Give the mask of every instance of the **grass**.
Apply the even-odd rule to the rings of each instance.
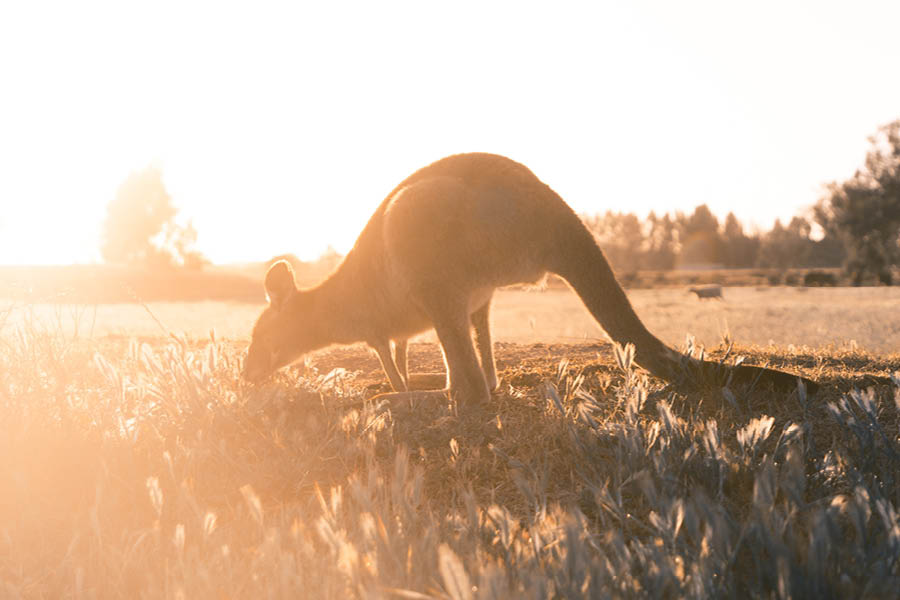
[[[653,332],[672,345],[684,344],[686,331],[708,348],[717,344],[725,333],[746,344],[780,347],[782,352],[831,346],[833,350],[854,346],[875,353],[897,352],[896,340],[900,338],[900,287],[860,288],[809,288],[777,287],[769,288],[724,288],[724,300],[699,300],[681,288],[628,291],[639,315]],[[192,339],[206,338],[213,329],[220,338],[245,339],[261,309],[261,304],[206,301],[198,302],[151,302],[147,304],[162,326],[139,304],[66,305],[57,303],[41,304],[15,304],[8,318],[9,326],[36,324],[72,335],[135,337],[150,339],[165,336],[167,330],[182,332]],[[492,328],[497,339],[522,343],[570,343],[604,339],[603,332],[574,293],[565,288],[534,291],[507,289],[497,292],[492,309]],[[417,340],[436,342],[434,334],[423,334]]]
[[[243,385],[238,375],[243,344],[220,339],[91,337],[36,320],[3,329],[0,353],[0,596],[15,598],[110,597],[232,598],[284,597],[347,598],[692,597],[892,597],[900,587],[900,381],[883,382],[900,367],[900,355],[875,356],[852,348],[782,350],[742,346],[747,363],[768,363],[813,377],[826,385],[817,398],[759,390],[714,390],[683,397],[633,369],[626,355],[601,344],[549,345],[499,344],[497,352],[504,389],[486,407],[461,404],[409,407],[357,403],[375,392],[383,378],[372,355],[359,347],[325,350],[258,387]],[[426,342],[411,349],[411,369],[432,370],[440,364],[438,348]]]

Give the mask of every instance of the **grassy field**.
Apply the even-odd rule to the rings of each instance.
[[[699,300],[679,287],[628,291],[639,315],[653,332],[670,344],[683,345],[688,333],[707,348],[719,344],[725,332],[743,344],[825,348],[857,347],[874,353],[900,352],[900,287],[816,288],[782,287],[739,287],[723,289],[724,300]],[[89,337],[117,336],[160,337],[170,331],[196,339],[206,338],[213,329],[219,338],[246,340],[263,305],[229,302],[203,301],[199,302],[151,302],[147,304],[113,304],[85,305],[0,303],[0,325],[8,306],[7,326],[32,322],[43,327]],[[501,290],[496,297],[492,313],[493,331],[497,340],[522,343],[568,343],[603,340],[605,335],[577,298],[569,289],[550,289],[542,291]],[[423,334],[417,341],[436,341],[434,334]]]
[[[679,345],[690,331],[721,360],[766,363],[816,379],[825,385],[817,397],[758,389],[713,389],[684,395],[616,359],[574,297],[560,292],[502,292],[494,316],[502,390],[489,405],[452,404],[416,407],[363,403],[384,385],[376,358],[360,346],[325,350],[257,387],[246,386],[238,377],[241,355],[259,306],[217,303],[97,306],[0,306],[0,581],[0,598],[228,598],[815,597],[897,597],[900,578],[900,380],[887,379],[900,368],[896,347],[898,295],[891,289],[726,289],[724,302],[701,302],[676,290],[630,291],[639,313],[662,338]],[[411,348],[411,370],[432,372],[442,366],[438,348],[425,336]],[[726,327],[739,344],[731,357],[715,346]]]

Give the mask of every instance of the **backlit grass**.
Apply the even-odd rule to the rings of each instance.
[[[504,388],[486,407],[457,403],[417,407],[359,404],[381,377],[365,349],[324,352],[254,388],[239,381],[241,345],[221,340],[89,338],[35,325],[6,329],[0,347],[0,597],[342,598],[699,597],[889,597],[900,588],[900,382],[883,379],[900,368],[897,355],[879,358],[853,351],[783,353],[742,348],[748,363],[768,362],[821,380],[826,388],[817,398],[758,390],[711,390],[685,397],[634,370],[621,355],[618,367],[608,346],[509,346],[498,348]],[[420,344],[412,349],[411,367],[432,368],[439,360],[435,347]]]

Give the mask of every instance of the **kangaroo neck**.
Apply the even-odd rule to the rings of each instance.
[[[365,287],[363,283],[355,276],[353,266],[345,260],[335,271],[319,284],[302,292],[307,295],[310,314],[303,320],[319,330],[323,345],[336,344],[348,344],[367,340],[366,320],[360,309],[360,297]]]

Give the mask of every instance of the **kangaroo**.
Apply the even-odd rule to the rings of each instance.
[[[688,379],[723,379],[721,365],[681,355],[650,333],[636,314],[595,239],[572,209],[526,167],[503,156],[481,153],[451,155],[419,170],[403,181],[383,200],[340,265],[324,282],[310,289],[298,290],[288,262],[275,262],[267,272],[264,285],[270,303],[255,323],[242,375],[249,381],[258,381],[306,353],[333,344],[366,342],[376,353],[395,393],[383,395],[394,398],[409,393],[411,379],[407,371],[407,339],[433,327],[442,348],[446,370],[445,389],[431,393],[455,397],[461,402],[486,402],[498,386],[489,322],[491,299],[497,287],[537,281],[550,271],[565,279],[609,336],[621,345],[634,344],[634,362],[664,380],[684,383]],[[794,389],[798,377],[784,372],[742,365],[726,368],[731,381],[750,382],[765,380],[782,389]],[[804,379],[810,393],[817,385]]]
[[[709,286],[690,287],[687,292],[696,294],[698,299],[715,299],[724,300],[721,286],[717,285],[707,285]]]

